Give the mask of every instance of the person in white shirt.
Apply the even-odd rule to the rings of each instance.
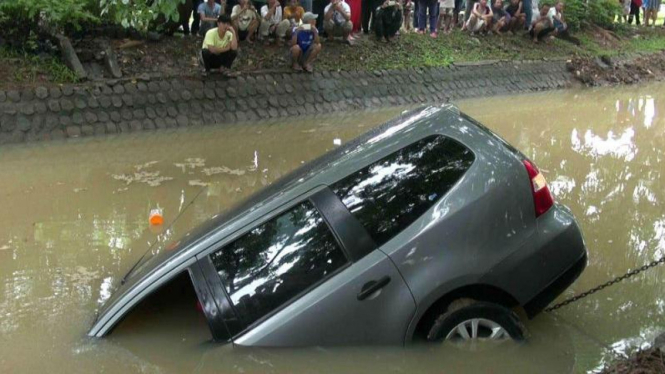
[[[567,30],[567,25],[563,18],[563,8],[564,6],[562,1],[558,1],[555,5],[548,10],[547,16],[549,19],[554,30],[554,35],[558,34],[563,33]]]
[[[290,26],[289,20],[283,20],[282,15],[282,8],[277,0],[268,0],[268,3],[261,8],[261,17],[260,34],[266,45],[270,44],[269,37],[271,36],[275,36],[276,43],[279,47],[283,41]]]
[[[327,35],[328,41],[332,41],[335,36],[342,36],[344,43],[351,44],[349,36],[353,29],[353,24],[351,20],[351,7],[343,0],[331,0],[330,4],[325,7],[324,14],[324,28]]]
[[[240,0],[238,4],[233,7],[231,14],[231,18],[233,26],[240,41],[246,40],[251,44],[260,23],[256,10],[249,0]]]

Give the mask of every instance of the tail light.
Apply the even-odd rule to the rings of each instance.
[[[538,217],[548,211],[553,205],[553,199],[544,176],[539,171],[534,163],[525,159],[523,162],[531,181],[531,187],[534,201],[536,217]]]

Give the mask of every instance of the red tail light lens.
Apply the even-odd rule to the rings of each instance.
[[[523,163],[531,181],[531,185],[535,208],[536,218],[548,211],[553,205],[553,199],[544,176],[539,171],[534,163],[528,160],[524,160]]]

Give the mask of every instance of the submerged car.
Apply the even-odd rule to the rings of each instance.
[[[215,217],[168,248],[136,263],[101,309],[88,335],[102,338],[143,299],[173,279],[188,273],[214,339],[245,346],[297,346],[320,345],[405,344],[419,337],[427,340],[522,339],[525,332],[517,312],[532,319],[578,277],[586,265],[587,253],[579,227],[569,209],[554,202],[544,178],[534,163],[491,131],[449,105],[414,110],[367,133],[293,172],[226,214]]]

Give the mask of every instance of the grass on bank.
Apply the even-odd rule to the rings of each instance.
[[[573,34],[581,41],[581,46],[559,39],[550,40],[545,43],[534,44],[530,38],[523,34],[498,36],[494,35],[473,36],[457,31],[449,35],[441,35],[436,39],[412,33],[400,36],[396,41],[391,43],[377,42],[373,37],[365,36],[359,38],[354,46],[346,46],[336,42],[330,44],[324,42],[323,49],[316,64],[318,70],[362,70],[395,69],[414,67],[446,66],[455,63],[488,60],[533,60],[563,58],[582,56],[618,55],[623,53],[644,52],[653,52],[665,50],[665,28],[639,29],[625,28],[618,32],[612,33],[600,30],[588,30]],[[288,67],[285,51],[254,46],[239,57],[236,67],[245,71],[260,69],[271,69]],[[262,61],[257,66],[247,67],[257,61]]]
[[[625,53],[665,51],[665,28],[657,27],[648,29],[624,27],[613,33],[598,30],[587,30],[574,34],[581,42],[580,46],[558,39],[536,44],[523,34],[498,36],[494,35],[471,36],[458,30],[449,35],[441,35],[436,39],[414,33],[402,35],[392,43],[377,42],[373,37],[367,36],[358,39],[354,46],[348,46],[337,42],[325,43],[316,65],[317,70],[368,70],[444,66],[454,63],[487,60],[532,60],[607,55],[614,56]],[[0,86],[26,86],[71,83],[77,82],[76,76],[56,57],[41,57],[0,47]],[[264,47],[256,43],[252,46],[241,44],[241,53],[233,68],[246,72],[257,70],[288,70],[286,48]],[[198,39],[173,38],[145,46],[156,49],[146,55],[159,56],[173,61],[171,65],[178,67],[181,74],[188,75],[196,74],[197,68],[190,63],[200,46]],[[156,67],[153,63],[133,68],[130,74],[141,74],[143,69]],[[185,47],[175,39],[192,41],[186,43]]]
[[[8,48],[0,47],[0,85],[11,83],[22,85],[32,85],[46,83],[53,83],[57,84],[66,83],[76,83],[78,80],[75,73],[68,68],[59,58],[52,56],[40,56],[20,51],[11,50]]]

